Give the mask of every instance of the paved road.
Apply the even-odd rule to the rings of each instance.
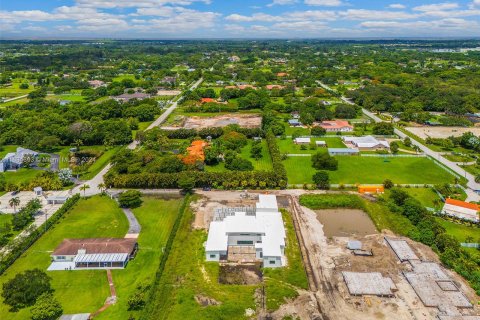
[[[81,185],[77,186],[72,189],[72,194],[80,193],[81,195],[90,196],[95,195],[101,193],[101,191],[98,187],[98,185],[104,182],[103,179],[104,176],[112,166],[109,163],[105,168],[98,173],[94,178],[88,181],[84,181]],[[151,124],[146,130],[150,130],[162,124],[175,109],[178,105],[178,98],[171,106]],[[189,87],[190,91],[196,88],[203,82],[203,78],[201,78],[198,80]],[[127,148],[133,150],[138,146],[138,141],[134,141],[128,145]],[[85,184],[91,187],[84,192],[80,188],[80,187]]]
[[[5,103],[17,100],[24,98],[25,98],[29,95],[28,94],[24,94],[26,95],[23,95],[7,99],[3,100],[3,103]]]
[[[434,151],[414,139],[411,139],[413,144],[419,147],[421,151],[435,159],[459,175],[466,178],[468,180],[467,187],[468,187],[465,191],[467,195],[467,201],[473,201],[477,202],[480,201],[480,194],[476,193],[480,191],[480,184],[475,182],[475,177],[471,174],[466,171],[462,168],[456,163],[449,160],[443,157],[440,152]],[[362,107],[362,112],[376,122],[382,122],[384,121],[371,112],[363,108]],[[396,134],[403,139],[408,136],[398,129],[394,129]],[[348,104],[354,105],[354,103],[346,97],[342,96],[341,100]],[[316,82],[324,88],[331,91],[336,91],[328,86],[318,81]]]

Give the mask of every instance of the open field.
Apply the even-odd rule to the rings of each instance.
[[[425,139],[429,137],[434,138],[442,138],[444,139],[450,137],[448,136],[453,136],[457,137],[461,136],[464,132],[471,132],[478,136],[480,133],[480,127],[473,127],[469,128],[461,127],[433,127],[430,126],[426,127],[406,127],[404,128],[419,137],[425,140]]]
[[[79,102],[83,102],[85,101],[85,97],[81,95],[77,94],[60,94],[58,95],[47,96],[46,99],[48,100],[63,101]]]
[[[16,274],[32,268],[39,268],[45,271],[50,264],[50,253],[66,238],[111,237],[123,237],[128,229],[128,221],[116,202],[106,197],[97,196],[92,198],[80,200],[62,220],[45,234],[16,261],[0,278],[1,285]],[[108,284],[104,270],[84,270],[67,272],[60,271],[48,272],[52,279],[52,286],[55,290],[54,295],[62,305],[65,313],[93,312],[102,306],[109,293]],[[0,304],[0,319],[29,319],[29,309],[23,309],[16,313],[9,312],[7,306]]]
[[[439,217],[435,218],[439,224],[446,229],[446,232],[454,237],[461,242],[466,242],[467,237],[471,237],[473,240],[473,242],[479,242],[480,238],[480,228],[461,224],[448,221]]]
[[[122,148],[121,146],[117,146],[105,151],[104,152],[88,169],[86,173],[83,174],[79,177],[83,180],[87,180],[91,179],[97,174],[109,163],[111,158]]]
[[[26,183],[30,181],[42,172],[43,171],[39,170],[22,168],[15,171],[9,171],[2,173],[5,178],[6,183],[12,183],[17,184]]]
[[[224,127],[231,124],[236,124],[242,127],[253,128],[260,127],[262,118],[258,115],[254,114],[232,114],[218,115],[211,117],[203,117],[199,116],[183,117],[178,126],[174,127],[165,127],[162,129],[176,129],[180,128],[193,129],[198,129],[214,127]]]
[[[295,154],[314,154],[321,151],[326,152],[328,151],[327,148],[345,148],[345,144],[342,142],[341,138],[320,137],[318,138],[311,138],[311,141],[324,141],[327,143],[327,147],[318,147],[312,150],[309,145],[304,145],[305,150],[302,150],[302,146],[295,144],[291,138],[287,138],[283,140],[281,139],[277,139],[277,143],[280,149],[280,153]]]
[[[99,315],[96,319],[127,319],[132,315],[136,317],[139,312],[132,312],[128,311],[127,301],[138,285],[152,283],[167,240],[179,211],[184,198],[178,197],[144,196],[142,206],[133,210],[134,213],[142,228],[138,241],[140,249],[134,260],[130,261],[125,270],[112,270],[114,282],[118,298],[117,303]]]
[[[251,152],[252,140],[249,140],[248,145],[243,148],[242,149],[240,154],[242,158],[246,159],[252,162],[254,170],[260,170],[267,171],[272,170],[272,163],[270,155],[268,151],[268,148],[265,140],[262,140],[262,158],[257,160],[252,158],[250,152]],[[205,166],[205,171],[214,171],[219,172],[228,170],[224,168],[225,162],[221,162],[214,166]]]
[[[409,188],[401,188],[411,196],[419,201],[424,206],[433,208],[437,207],[442,204],[439,197],[432,188],[416,188],[413,187]],[[387,197],[389,195],[389,191],[387,190],[386,189],[386,193]]]
[[[452,183],[454,177],[427,158],[388,158],[390,162],[384,162],[384,158],[378,157],[337,156],[338,164],[338,171],[329,171],[330,178],[330,182],[336,184],[355,184],[359,183],[370,184],[381,184],[385,179],[389,179],[398,184],[427,184]],[[313,183],[312,176],[316,171],[311,165],[311,157],[290,157],[283,162],[287,170],[289,184],[294,184]]]

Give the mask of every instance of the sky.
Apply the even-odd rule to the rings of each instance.
[[[384,38],[407,37],[480,37],[480,0],[437,1],[433,0],[394,0],[390,1],[366,0],[101,0],[0,0],[0,39],[17,38],[21,39],[40,38],[114,38],[173,39],[196,38]]]

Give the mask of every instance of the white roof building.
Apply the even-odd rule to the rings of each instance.
[[[460,219],[472,221],[477,223],[480,222],[479,214],[480,210],[480,205],[475,204],[453,199],[447,198],[444,205],[442,209],[442,213],[449,216],[455,217]]]
[[[284,252],[286,235],[281,214],[278,209],[276,198],[274,195],[260,195],[255,210],[247,210],[247,208],[237,208],[233,210],[226,209],[217,211],[214,220],[210,224],[208,238],[206,244],[206,257],[207,261],[213,261],[228,260],[229,251],[235,251],[235,247],[251,247],[251,260],[263,261],[263,267],[280,267],[285,265],[285,261]]]
[[[344,142],[349,143],[356,147],[360,149],[386,149],[390,148],[390,146],[388,142],[384,140],[378,140],[378,139],[374,137],[369,135],[369,136],[358,137],[354,137],[350,136],[343,137]]]
[[[297,137],[299,138],[295,138],[294,141],[295,144],[310,144],[311,140],[310,138],[306,137],[307,138]]]

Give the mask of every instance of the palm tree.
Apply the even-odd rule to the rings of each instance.
[[[106,190],[106,185],[104,183],[100,183],[99,185],[98,183],[98,189],[102,192],[100,193],[104,193]]]
[[[20,203],[20,199],[17,197],[13,198],[12,197],[9,201],[9,205],[14,208],[14,212],[16,213],[16,208]]]
[[[477,174],[475,177],[475,181],[476,183],[480,183],[480,174]]]
[[[90,186],[86,184],[85,184],[81,186],[80,189],[81,190],[84,192],[84,197],[85,195],[86,190],[90,188]]]

